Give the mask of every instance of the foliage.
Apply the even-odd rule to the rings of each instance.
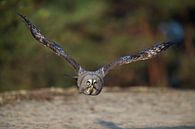
[[[108,63],[120,56],[125,55],[150,46],[155,42],[166,40],[166,36],[161,33],[159,27],[162,22],[167,22],[173,20],[178,20],[184,28],[184,32],[186,26],[194,28],[194,25],[189,18],[188,12],[195,6],[194,0],[188,0],[184,2],[178,2],[178,0],[161,0],[157,1],[147,0],[148,1],[140,0],[135,1],[121,0],[57,0],[30,0],[1,0],[0,3],[0,32],[1,36],[0,43],[0,91],[18,89],[28,89],[52,86],[63,86],[65,87],[75,85],[75,80],[64,77],[64,73],[74,75],[74,71],[62,60],[58,57],[54,55],[48,50],[37,44],[16,14],[15,12],[19,12],[29,17],[42,31],[48,37],[60,43],[65,49],[71,55],[80,63],[89,70],[94,70],[98,68],[103,64]],[[163,59],[162,63],[166,63],[163,67],[168,68],[165,74],[170,86],[176,72],[178,76],[176,79],[181,87],[185,87],[186,83],[188,87],[194,87],[195,82],[192,76],[190,68],[194,69],[195,62],[190,60],[194,57],[194,50],[190,48],[191,58],[188,59],[188,49],[185,47],[177,50],[169,50]],[[112,72],[111,76],[106,78],[106,85],[154,85],[151,81],[150,73],[147,70],[151,71],[150,62],[143,62],[122,67],[117,70]],[[194,39],[194,29],[190,33]],[[194,40],[189,43],[194,47]],[[190,41],[186,41],[184,36],[184,45]],[[185,62],[182,61],[185,55]],[[118,74],[123,71],[123,75]],[[178,55],[179,57],[173,56]]]

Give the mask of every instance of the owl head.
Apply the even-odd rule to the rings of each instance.
[[[94,72],[85,72],[81,75],[80,75],[77,81],[78,87],[80,92],[87,95],[97,95],[101,92],[103,85],[103,80],[102,76],[98,73]]]

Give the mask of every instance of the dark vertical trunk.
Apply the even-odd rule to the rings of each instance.
[[[150,60],[149,61],[148,65],[148,69],[149,83],[150,86],[168,86],[168,80],[167,76],[166,65],[163,59],[162,54],[160,57],[156,57]],[[146,37],[147,38],[146,43],[149,43],[151,45],[154,43],[155,39],[155,33],[153,32],[151,27],[147,19],[145,18],[147,17],[142,16],[140,20],[140,24],[142,29],[142,31]]]
[[[186,53],[186,54],[191,56],[194,55],[194,51],[193,40],[193,35],[194,29],[192,25],[190,24],[186,26],[185,32],[184,45]]]

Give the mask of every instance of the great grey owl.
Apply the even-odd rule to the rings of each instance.
[[[22,15],[18,13],[18,14],[22,19],[24,21],[28,28],[31,32],[32,36],[43,45],[46,47],[50,48],[53,52],[64,59],[76,70],[77,74],[76,79],[77,77],[77,85],[80,93],[84,93],[86,95],[97,95],[101,92],[103,85],[104,81],[104,77],[113,69],[117,66],[124,65],[122,64],[127,64],[138,61],[145,60],[149,59],[157,55],[162,51],[166,50],[169,47],[174,44],[174,43],[170,41],[166,42],[163,42],[152,47],[144,50],[132,55],[129,55],[121,57],[109,64],[107,64],[95,71],[88,71],[86,70],[65,52],[62,47],[57,44],[57,43],[46,38],[40,31],[27,17]]]

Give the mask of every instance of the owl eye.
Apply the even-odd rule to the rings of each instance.
[[[97,82],[95,79],[93,83],[94,85],[98,83]]]
[[[92,82],[93,81],[89,80],[85,83],[89,86],[90,86]]]

